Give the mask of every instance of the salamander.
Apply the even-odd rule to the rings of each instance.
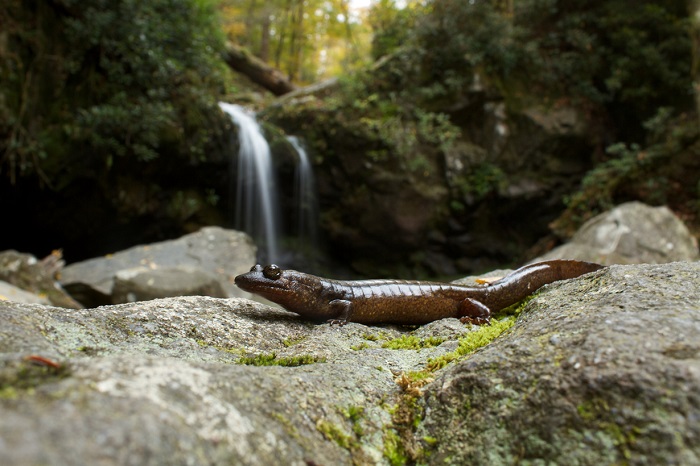
[[[599,264],[570,260],[552,260],[524,266],[487,286],[466,286],[449,283],[399,280],[370,280],[344,281],[323,278],[293,270],[284,270],[273,264],[265,266],[254,265],[249,272],[236,277],[235,282],[239,288],[261,296],[280,305],[284,308],[310,320],[323,321],[342,325],[348,322],[367,324],[423,324],[447,317],[459,318],[464,322],[481,324],[489,322],[491,314],[520,301],[542,286],[556,281],[573,278],[605,267]]]

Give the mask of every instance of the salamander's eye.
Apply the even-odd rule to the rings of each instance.
[[[266,278],[273,280],[279,279],[283,271],[276,265],[272,264],[265,267],[264,266],[263,272],[263,276]]]

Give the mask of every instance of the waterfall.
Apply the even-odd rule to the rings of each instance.
[[[307,153],[300,141],[296,136],[288,136],[287,139],[296,151],[299,159],[295,171],[294,194],[296,209],[296,220],[295,230],[297,234],[298,245],[301,250],[312,251],[318,247],[317,227],[318,221],[318,206],[315,182],[313,170]]]
[[[242,106],[220,102],[221,109],[230,116],[235,125],[239,128],[239,147],[237,167],[236,184],[235,228],[248,232],[264,252],[264,260],[271,262],[279,260],[279,208],[277,190],[272,168],[270,148],[256,120]]]

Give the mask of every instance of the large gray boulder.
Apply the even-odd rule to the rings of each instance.
[[[233,277],[246,271],[255,263],[256,249],[250,237],[242,232],[215,227],[206,227],[196,232],[174,240],[133,247],[107,256],[68,265],[61,273],[60,282],[67,291],[80,302],[89,307],[119,302],[118,299],[130,294],[121,290],[117,297],[113,296],[116,275],[121,271],[130,270],[139,267],[155,270],[179,267],[181,276],[186,267],[199,273],[215,277],[226,297],[245,296],[233,283]],[[186,292],[176,290],[169,293],[165,288],[160,288],[165,294],[157,295],[154,289],[150,297],[180,296]]]
[[[512,464],[519,461],[541,464],[697,464],[700,460],[700,283],[700,263],[615,266],[579,278],[546,286],[523,308],[517,320],[504,316],[495,326],[478,328],[448,318],[420,327],[311,324],[290,313],[247,300],[185,297],[75,310],[0,301],[0,464],[26,465],[33,464],[397,464],[415,461],[426,464]],[[466,348],[489,342],[495,329],[514,321],[511,329],[470,355]]]
[[[20,252],[13,250],[0,251],[0,280],[14,287],[34,295],[39,296],[42,300],[54,305],[69,308],[80,308],[82,305],[69,296],[56,280],[56,276],[60,271],[64,264],[60,250],[55,251],[48,256],[40,260],[30,254]],[[7,291],[18,300],[24,302],[34,302],[31,297],[26,294]]]
[[[48,299],[44,296],[26,291],[2,280],[0,280],[0,300],[4,300],[23,303],[50,304]]]
[[[165,297],[186,296],[206,296],[223,298],[228,297],[217,276],[194,267],[184,266],[176,266],[153,269],[142,267],[120,270],[115,274],[112,295],[112,302],[116,304],[130,302],[143,301]]]
[[[700,464],[700,318],[700,263],[634,266],[613,266],[600,273],[550,286],[529,304],[512,330],[497,341],[440,374],[425,392],[425,416],[416,434],[440,440],[431,447],[431,464],[511,464],[518,463],[595,465],[600,464]]]
[[[533,261],[557,259],[575,259],[607,264],[665,263],[676,261],[695,260],[699,258],[697,241],[683,222],[667,206],[653,207],[636,201],[620,205],[591,219],[580,228],[568,243],[556,248]]]

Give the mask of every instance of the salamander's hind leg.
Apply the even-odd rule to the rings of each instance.
[[[330,302],[329,304],[331,311],[331,315],[336,316],[333,318],[326,321],[331,325],[336,325],[342,326],[349,322],[351,316],[352,310],[352,303],[347,300],[343,300],[337,299]]]
[[[470,298],[465,298],[460,304],[459,310],[460,316],[460,321],[463,323],[471,323],[477,325],[487,324],[490,323],[491,313],[489,308],[477,300]]]

